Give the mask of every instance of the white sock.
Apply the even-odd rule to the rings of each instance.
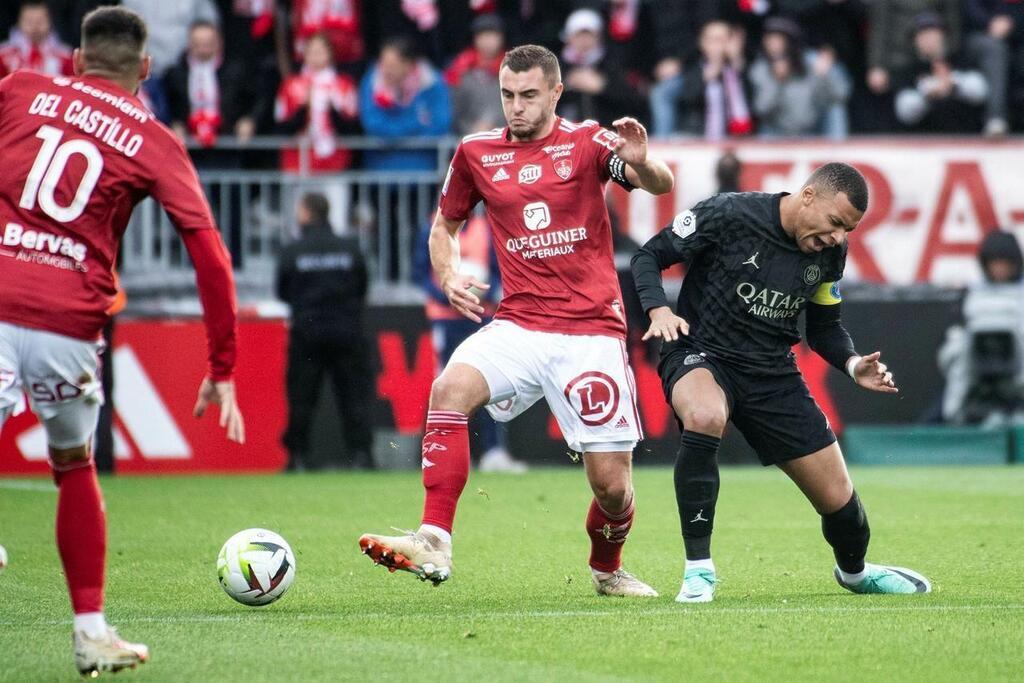
[[[865,565],[865,569],[858,573],[850,573],[844,572],[841,568],[837,568],[840,575],[844,583],[851,585],[855,585],[861,582],[866,577],[868,572],[866,562]]]
[[[95,639],[100,637],[106,633],[107,626],[103,612],[93,612],[89,613],[74,614],[73,627],[76,632],[82,632],[90,638]]]
[[[711,558],[706,559],[690,561],[692,560],[686,560],[685,565],[685,570],[696,569],[706,569],[715,572],[715,567]]]
[[[445,544],[452,544],[452,537],[451,533],[437,526],[428,524],[422,524],[419,529],[420,532],[425,532],[430,534]]]
[[[613,576],[614,573],[605,572],[594,568],[590,567],[593,576],[594,576],[600,580],[603,580]]]

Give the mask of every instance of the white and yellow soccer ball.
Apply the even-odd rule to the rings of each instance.
[[[0,573],[7,567],[8,561],[8,557],[7,552],[4,547],[0,544]]]
[[[288,590],[295,577],[296,563],[292,549],[280,535],[264,529],[254,528],[240,531],[227,540],[221,549],[217,561],[218,579],[225,592],[236,601],[249,606],[261,606],[276,601]]]

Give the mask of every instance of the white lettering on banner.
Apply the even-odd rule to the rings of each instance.
[[[1024,195],[1018,190],[1024,183],[1024,166],[1019,161],[1024,153],[1024,142],[1006,141],[996,146],[966,141],[926,141],[909,137],[825,145],[812,143],[790,146],[755,142],[738,144],[734,149],[743,162],[743,190],[773,192],[797,190],[815,168],[829,161],[847,162],[858,168],[868,181],[869,207],[855,232],[850,235],[845,281],[866,281],[900,285],[921,282],[957,286],[979,281],[981,274],[976,255],[982,238],[995,227],[1007,228],[1024,241]],[[628,202],[623,229],[641,244],[673,220],[674,215],[715,193],[714,169],[721,152],[717,147],[697,143],[652,144],[650,154],[677,169],[674,201],[664,201],[643,193],[622,193],[622,201]]]
[[[151,460],[188,459],[192,457],[192,450],[160,396],[146,371],[130,346],[122,345],[113,352],[112,359],[116,380],[114,392],[114,405],[121,422],[136,445],[142,458]],[[45,430],[40,424],[19,435],[16,439],[18,449],[27,461],[45,461],[49,455]],[[128,440],[116,425],[113,430],[115,458],[125,460],[132,458]]]

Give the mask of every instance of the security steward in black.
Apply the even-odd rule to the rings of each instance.
[[[363,331],[363,319],[368,283],[366,264],[356,238],[335,235],[328,220],[329,204],[324,194],[308,193],[301,198],[297,213],[302,236],[282,250],[276,278],[276,295],[292,307],[286,382],[289,416],[283,442],[289,453],[287,470],[302,470],[309,464],[310,430],[325,372],[330,377],[351,464],[359,468],[372,469],[371,384],[372,370]]]

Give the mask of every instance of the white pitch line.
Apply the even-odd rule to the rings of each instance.
[[[55,485],[51,483],[45,483],[39,481],[6,479],[8,480],[0,480],[0,489],[17,490],[38,492],[51,493],[56,493],[57,489]]]
[[[710,615],[725,613],[757,614],[770,613],[845,613],[931,612],[1012,611],[1024,610],[1024,604],[996,604],[992,605],[922,605],[918,606],[818,607],[803,606],[785,607],[737,607],[709,608],[701,606],[658,608],[634,611],[628,610],[588,610],[488,612],[484,611],[450,614],[420,613],[410,614],[334,614],[282,613],[278,616],[272,617],[296,621],[377,621],[386,616],[404,619],[452,620],[538,618],[595,617],[617,616],[622,617],[641,617],[653,615],[669,615],[692,616],[697,614]],[[117,619],[118,623],[178,623],[182,624],[240,622],[253,618],[249,612],[235,615],[207,615],[144,617],[126,617]],[[0,626],[57,626],[71,624],[66,620],[16,621],[0,620]]]

